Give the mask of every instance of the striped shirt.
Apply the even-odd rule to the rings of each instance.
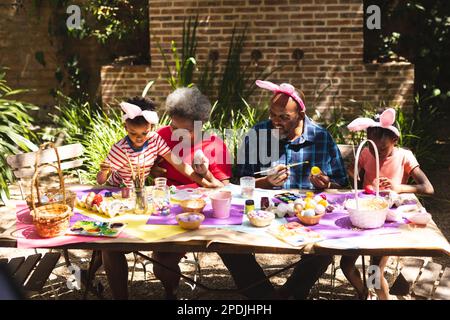
[[[110,164],[112,173],[108,181],[108,183],[114,186],[118,186],[123,183],[130,187],[133,185],[132,180],[132,172],[130,166],[130,162],[136,175],[137,173],[138,164],[142,171],[145,165],[145,177],[149,176],[152,167],[157,156],[165,156],[170,150],[165,141],[155,132],[150,132],[148,139],[141,148],[136,149],[131,146],[131,141],[128,136],[122,139],[113,145],[105,161]]]
[[[250,133],[244,138],[244,142],[239,151],[242,161],[238,160],[237,171],[237,177],[248,176],[253,176],[254,173],[280,164],[286,165],[306,161],[310,163],[301,165],[290,168],[290,177],[281,188],[288,189],[294,188],[303,189],[315,189],[309,179],[310,171],[312,166],[318,166],[324,174],[328,176],[332,182],[336,183],[343,187],[348,185],[346,170],[339,150],[328,131],[312,121],[307,115],[304,120],[304,132],[300,137],[292,141],[284,140],[274,141],[274,136],[271,131],[273,129],[271,120],[264,121],[257,124],[252,129],[258,141],[250,141]],[[272,147],[278,147],[278,152],[271,152]]]

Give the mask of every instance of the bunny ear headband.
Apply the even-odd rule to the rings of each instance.
[[[145,118],[148,123],[153,124],[157,124],[159,120],[157,113],[154,111],[144,110],[144,111],[138,106],[130,103],[124,102],[120,102],[120,106],[125,114],[122,116],[122,120],[125,121],[128,119],[134,119],[135,117],[142,116]]]
[[[365,130],[370,127],[380,127],[391,130],[393,132],[400,138],[400,133],[398,129],[392,125],[395,123],[395,117],[396,113],[394,109],[388,108],[381,114],[378,121],[368,118],[358,118],[352,121],[347,127],[350,131],[358,131]]]
[[[282,85],[277,85],[269,81],[256,80],[256,82],[255,82],[258,87],[272,91],[275,94],[279,93],[283,93],[289,96],[297,102],[301,111],[305,111],[306,107],[303,101],[298,94],[295,89],[292,85],[285,83],[280,84]]]

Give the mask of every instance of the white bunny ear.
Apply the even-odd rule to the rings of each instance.
[[[142,116],[146,119],[148,123],[153,124],[158,124],[159,120],[159,118],[156,112],[147,110],[146,110],[142,112]]]
[[[140,107],[136,105],[129,103],[125,102],[121,102],[120,105],[125,114],[125,119],[133,119],[137,116],[142,115],[142,111]]]
[[[391,108],[387,108],[380,116],[380,122],[381,126],[386,128],[387,127],[391,126],[395,121],[396,112],[395,109]]]
[[[358,118],[354,120],[346,127],[351,131],[359,131],[367,129],[369,127],[373,126],[375,123],[375,121],[369,118]]]
[[[273,91],[279,90],[280,87],[277,85],[269,81],[256,80],[255,83],[258,87],[269,90],[275,92]]]

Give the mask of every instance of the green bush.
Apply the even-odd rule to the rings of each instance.
[[[13,99],[13,96],[28,92],[25,90],[14,90],[8,86],[5,77],[6,73],[0,68],[0,168],[0,193],[3,200],[9,196],[8,184],[13,181],[13,174],[6,161],[8,155],[20,153],[22,151],[34,151],[38,148],[32,141],[36,140],[36,136],[31,129],[33,119],[29,114],[31,110],[36,110],[39,108],[31,104],[23,102]]]

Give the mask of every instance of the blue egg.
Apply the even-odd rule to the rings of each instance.
[[[308,210],[304,210],[302,213],[303,217],[304,216],[312,217],[315,216],[315,212],[314,209],[306,209]]]

